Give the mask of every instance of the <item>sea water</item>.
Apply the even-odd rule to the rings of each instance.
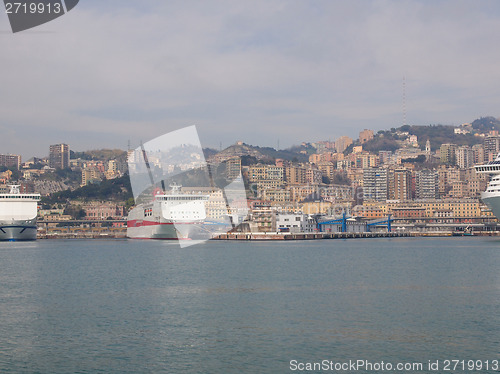
[[[474,238],[408,238],[259,242],[213,241],[182,249],[173,242],[120,240],[44,240],[28,243],[0,243],[0,373],[267,373],[318,372],[353,372],[353,367],[339,365],[359,360],[368,366],[356,368],[358,372],[381,372],[380,363],[401,364],[422,363],[422,373],[494,372],[494,360],[500,360],[500,239]],[[481,360],[482,370],[465,370],[470,360]],[[393,372],[415,372],[418,367]],[[455,364],[455,370],[446,370],[447,365]]]

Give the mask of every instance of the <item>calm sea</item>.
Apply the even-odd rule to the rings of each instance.
[[[42,240],[32,243],[0,243],[0,373],[288,373],[304,364],[326,360],[341,364],[353,360],[366,360],[372,363],[425,363],[423,372],[498,372],[491,368],[492,360],[500,360],[500,240],[492,238],[445,238],[441,239],[376,239],[281,242],[209,242],[183,249],[173,243],[157,241],[88,241]],[[483,360],[483,371],[445,370],[445,360]],[[428,361],[439,363],[439,371],[427,370]]]

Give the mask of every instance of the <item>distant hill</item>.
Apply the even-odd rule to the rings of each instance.
[[[114,159],[122,158],[125,159],[128,152],[118,149],[101,149],[99,150],[91,150],[79,152],[70,151],[70,158],[75,159],[80,158],[84,160],[107,161]]]
[[[89,200],[125,201],[132,197],[132,191],[128,174],[127,174],[119,178],[109,180],[105,180],[99,183],[91,184],[76,189],[72,191],[68,189],[68,190],[57,192],[48,197],[43,197],[41,202],[43,206],[56,203],[63,203],[69,200],[78,200],[76,199]]]
[[[216,156],[220,159],[227,159],[236,156],[243,157],[246,161],[255,160],[255,162],[274,163],[276,159],[282,159],[297,162],[308,162],[308,154],[311,153],[306,146],[296,146],[289,149],[279,150],[269,147],[264,147],[254,146],[243,143],[244,144],[235,144],[215,154],[211,154],[210,157]],[[205,154],[209,153],[205,149]]]
[[[442,143],[453,143],[459,145],[467,145],[471,146],[475,144],[482,143],[483,139],[472,134],[467,134],[463,135],[454,133],[455,126],[437,125],[430,125],[428,126],[403,126],[398,129],[400,131],[408,131],[411,135],[415,135],[418,137],[418,141],[420,148],[425,148],[425,144],[428,139],[430,140],[431,148],[433,150],[439,149]]]
[[[392,128],[386,131],[384,130],[379,131],[374,138],[363,145],[363,149],[372,152],[376,153],[381,150],[388,150],[393,151],[401,147],[402,142],[407,137],[399,134],[403,133],[407,133],[418,137],[419,148],[424,149],[427,141],[429,138],[432,151],[438,150],[443,143],[453,143],[459,145],[466,145],[470,146],[484,142],[483,138],[478,136],[474,136],[474,133],[487,133],[492,129],[500,129],[500,121],[492,117],[485,117],[474,121],[472,124],[474,131],[469,134],[454,134],[455,126],[436,124],[425,126],[408,125],[397,128]]]
[[[479,119],[477,119],[471,123],[473,129],[478,131],[479,132],[483,133],[487,133],[491,130],[495,130],[500,131],[500,119],[493,117],[489,116],[487,117],[482,117]]]

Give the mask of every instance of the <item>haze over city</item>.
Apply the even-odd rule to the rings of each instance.
[[[500,2],[445,1],[431,2],[407,1],[238,1],[167,1],[105,1],[86,0],[66,16],[32,30],[12,35],[5,12],[0,14],[0,41],[2,52],[0,106],[1,152],[23,154],[23,158],[46,155],[49,144],[72,143],[72,149],[126,148],[129,140],[132,146],[181,127],[197,124],[203,146],[224,147],[238,140],[260,145],[285,147],[305,141],[337,138],[342,135],[355,137],[362,128],[385,129],[403,125],[403,76],[406,82],[406,120],[408,124],[425,125],[436,123],[458,125],[486,115],[498,116],[499,51],[496,47],[500,24]]]

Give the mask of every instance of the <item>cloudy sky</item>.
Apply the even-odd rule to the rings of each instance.
[[[12,35],[6,14],[0,11],[0,153],[22,154],[24,158],[47,155],[49,144],[66,142],[75,150],[103,148],[126,148],[129,140],[132,146],[181,127],[197,125],[203,146],[225,147],[239,140],[258,145],[287,147],[301,142],[336,138],[342,135],[356,137],[363,128],[378,130],[403,125],[402,82],[406,80],[407,124],[423,125],[439,123],[458,125],[486,115],[500,116],[500,1],[438,1],[232,0],[224,1],[164,0],[82,0],[68,15],[31,30]]]

